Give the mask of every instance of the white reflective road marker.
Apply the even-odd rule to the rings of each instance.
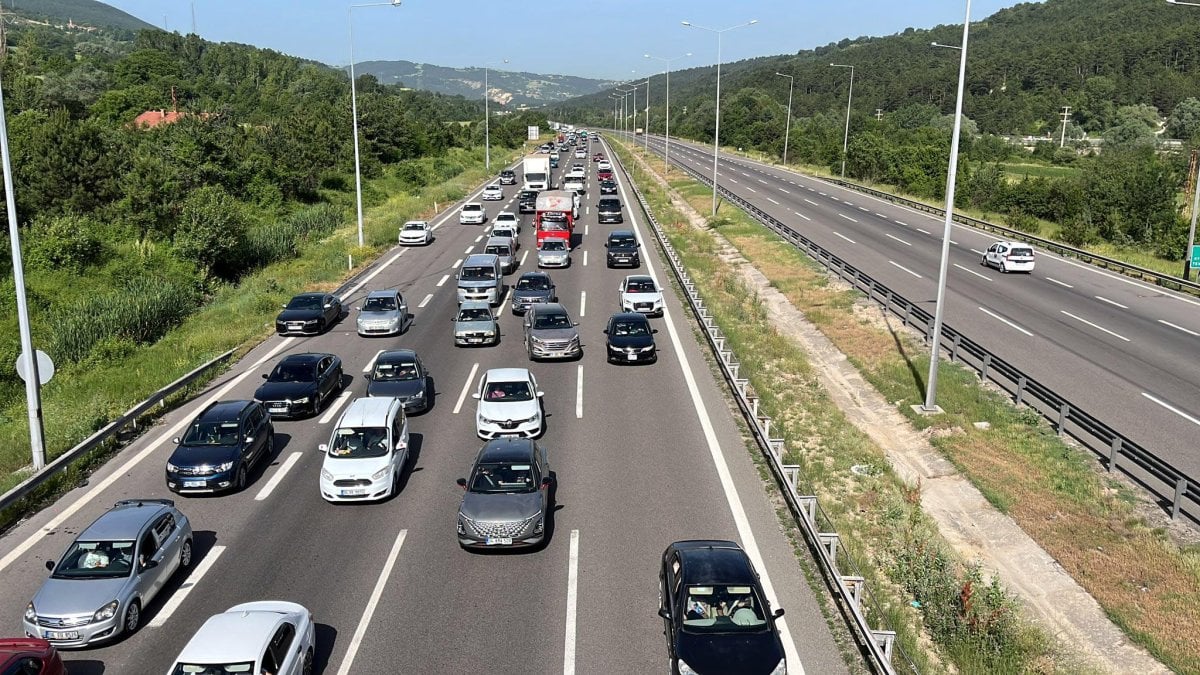
[[[351,671],[354,659],[360,646],[368,626],[372,618],[388,579],[395,564],[407,534],[407,529],[401,529],[396,539],[376,583],[360,621],[351,639],[345,656],[337,671],[337,675],[348,675]]]
[[[462,408],[465,399],[471,386],[479,367],[479,363],[477,362],[473,364],[473,365],[463,387],[452,414],[459,414]]]
[[[161,607],[153,619],[147,624],[147,628],[155,628],[163,626],[207,573],[227,547],[219,545],[211,548],[204,558],[188,576],[180,586]]]

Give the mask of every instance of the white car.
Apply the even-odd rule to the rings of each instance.
[[[586,158],[587,152],[582,148],[577,148],[574,153],[574,157],[578,159],[582,159]]]
[[[167,675],[189,674],[230,673],[289,675],[300,675],[313,672],[315,659],[315,627],[311,612],[300,604],[284,601],[257,601],[239,604],[209,618],[192,637],[176,659]]]
[[[432,228],[428,222],[421,220],[407,221],[399,230],[398,241],[399,245],[428,245],[432,243],[434,237]]]
[[[1013,241],[1002,241],[995,243],[988,247],[984,253],[981,264],[999,269],[1002,273],[1015,272],[1031,273],[1035,265],[1035,256],[1033,247],[1027,244]]]
[[[481,224],[485,223],[487,217],[482,204],[478,202],[468,202],[463,205],[460,211],[459,218],[460,224]]]
[[[509,238],[516,242],[517,240],[517,231],[512,223],[497,223],[493,225],[490,235],[492,237],[500,237]]]
[[[482,200],[489,201],[495,201],[502,200],[504,196],[502,187],[498,184],[493,184],[486,187],[483,191],[481,196]]]
[[[610,162],[606,160],[602,160],[597,163],[597,171],[612,170],[612,166]]]
[[[571,191],[577,194],[582,193],[586,191],[586,180],[581,176],[570,176],[570,175],[563,179],[562,189],[566,191]]]
[[[652,277],[648,275],[628,275],[622,281],[619,287],[619,304],[622,312],[634,312],[646,314],[653,316],[663,316],[663,294]]]
[[[328,502],[357,502],[386,499],[396,494],[409,456],[409,425],[400,399],[393,397],[364,397],[353,400],[342,414],[331,435],[329,442],[318,447],[323,456],[319,485],[322,496]]]
[[[544,395],[539,389],[533,374],[526,368],[500,368],[487,370],[481,378],[477,391],[472,396],[478,401],[476,418],[477,436],[486,440],[504,436],[515,436],[533,438],[540,436],[543,430],[543,414],[541,400]]]
[[[521,230],[521,222],[519,216],[507,211],[502,211],[497,214],[493,220],[493,229],[506,225],[511,226],[519,234]]]

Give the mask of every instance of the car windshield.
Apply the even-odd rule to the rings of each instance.
[[[520,402],[533,400],[534,396],[529,383],[524,381],[512,381],[508,382],[489,382],[485,389],[484,399],[490,401]]]
[[[237,662],[222,664],[202,664],[178,663],[171,675],[238,675],[252,672],[254,666],[253,662]]]
[[[768,629],[768,622],[757,594],[751,586],[693,585],[687,587],[684,592],[685,602],[682,626],[685,631],[701,633],[721,633],[760,632]]]
[[[543,241],[541,246],[541,250],[546,251],[553,251],[560,252],[566,250],[566,245],[564,241],[560,239],[550,239]]]
[[[476,493],[528,493],[535,492],[539,487],[532,464],[527,463],[482,463],[476,466],[470,484],[470,491]]]
[[[335,430],[328,451],[329,458],[350,459],[378,457],[386,455],[389,449],[386,427],[348,427]]]
[[[549,279],[545,277],[523,277],[518,280],[517,287],[518,290],[547,290],[550,286]]]
[[[648,280],[630,280],[627,284],[626,291],[632,293],[654,293],[658,290],[652,280],[646,279]]]
[[[486,247],[484,253],[493,254],[503,257],[511,255],[510,248],[506,245],[492,245]]]
[[[416,363],[409,361],[396,361],[392,362],[378,362],[372,376],[372,380],[377,381],[408,381],[418,379],[419,373]]]
[[[620,203],[615,200],[608,199],[599,201],[599,207],[602,209],[620,209]]]
[[[548,329],[571,328],[571,322],[567,314],[558,313],[541,313],[534,319],[533,326],[536,329]]]
[[[229,422],[197,422],[192,425],[182,439],[182,445],[197,445],[220,446],[237,445],[239,433],[239,425],[237,421]]]
[[[424,223],[406,223],[403,230],[412,231],[424,231],[426,227]]]
[[[495,272],[493,268],[489,267],[463,267],[461,279],[474,281],[479,280],[491,280],[495,279]]]
[[[609,239],[610,246],[623,248],[634,247],[637,245],[636,238],[631,236],[625,236],[623,237],[613,237]]]
[[[567,214],[564,212],[552,211],[542,212],[541,219],[543,223],[565,223],[567,219]],[[560,228],[552,228],[555,229],[562,229]]]
[[[292,310],[309,310],[322,308],[322,300],[321,296],[295,296],[288,304],[286,308]]]
[[[128,577],[133,570],[134,540],[102,541],[84,541],[80,540],[73,543],[54,569],[52,576],[59,579],[95,579]]]
[[[363,306],[363,311],[393,311],[397,309],[397,305],[396,298],[391,296],[381,296],[379,297],[368,297]]]
[[[487,321],[492,318],[489,310],[485,308],[462,308],[459,313],[457,320],[461,322],[480,321]]]
[[[314,364],[304,363],[296,363],[282,362],[273,370],[268,380],[272,382],[311,382],[316,380],[316,370]]]
[[[650,334],[650,327],[644,322],[616,322],[611,333],[616,336],[638,336]]]

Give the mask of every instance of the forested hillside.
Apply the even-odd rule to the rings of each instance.
[[[18,3],[11,0],[4,9],[11,16],[25,17],[60,24],[71,22],[75,24],[90,27],[116,29],[132,32],[145,29],[153,29],[153,26],[129,14],[97,0],[22,0]]]
[[[493,101],[512,106],[538,106],[591,93],[615,84],[609,81],[563,75],[529,73],[493,68],[487,73],[487,84]],[[484,68],[453,68],[400,60],[390,61],[368,61],[355,64],[357,72],[373,74],[384,84],[401,84],[407,87],[453,95],[460,95],[469,99],[482,98],[485,78]]]

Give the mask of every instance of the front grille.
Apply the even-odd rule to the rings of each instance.
[[[204,466],[188,467],[178,467],[177,473],[182,476],[208,476],[217,473],[216,468],[211,466],[203,465]]]
[[[570,338],[565,340],[547,340],[543,341],[542,346],[548,350],[564,350],[568,348],[571,343]]]
[[[371,481],[368,479],[339,479],[334,481],[334,486],[339,487],[365,487],[371,485]]]
[[[516,537],[523,533],[527,528],[529,524],[536,516],[521,521],[505,522],[486,522],[470,521],[473,527],[479,535],[487,537]]]
[[[651,310],[653,307],[653,303],[645,302],[647,303],[635,303],[635,309],[642,310]]]
[[[51,617],[37,616],[37,624],[42,627],[54,629],[66,628],[70,628],[87,625],[91,622],[91,616],[65,617]]]

